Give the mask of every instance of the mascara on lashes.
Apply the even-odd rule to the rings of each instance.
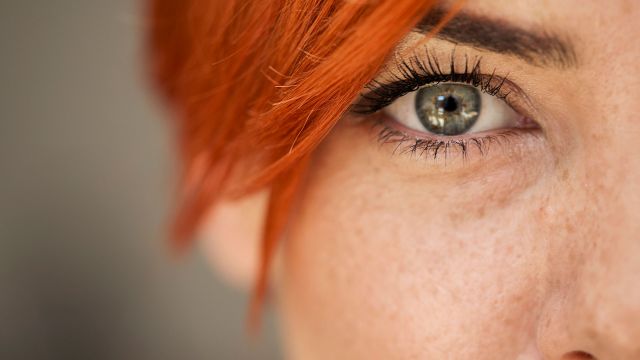
[[[507,80],[507,76],[503,77],[497,77],[495,69],[488,75],[482,73],[481,66],[482,57],[476,57],[471,64],[469,57],[465,54],[463,71],[458,71],[455,62],[455,48],[452,52],[449,66],[443,67],[437,57],[426,49],[424,59],[416,54],[408,58],[395,63],[396,72],[389,72],[390,81],[386,82],[374,79],[366,87],[367,91],[361,95],[357,101],[352,105],[350,111],[357,114],[369,114],[374,113],[384,108],[400,97],[416,90],[425,85],[447,82],[455,82],[469,84],[488,94],[506,100],[510,92],[503,92],[503,86]]]

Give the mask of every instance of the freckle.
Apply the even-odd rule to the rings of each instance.
[[[513,247],[514,246],[510,245],[506,247],[505,251],[506,255],[511,255],[513,252]]]
[[[453,223],[459,222],[461,218],[461,214],[459,212],[455,211],[450,211],[448,214],[449,221]]]
[[[542,223],[546,218],[546,210],[545,206],[540,206],[536,212],[535,214],[535,218],[538,223]]]
[[[575,226],[572,221],[568,220],[567,220],[565,224],[565,229],[569,234],[573,234],[575,230]]]
[[[486,207],[483,205],[481,205],[478,209],[477,213],[476,211],[476,216],[479,218],[484,218],[486,213]]]
[[[365,229],[361,226],[355,226],[353,229],[354,233],[354,237],[358,239],[365,239],[366,237],[366,231],[364,231]]]

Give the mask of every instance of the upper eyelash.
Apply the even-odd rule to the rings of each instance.
[[[445,67],[448,71],[440,65],[439,59],[426,49],[424,58],[416,54],[395,64],[397,71],[400,75],[391,72],[391,82],[382,82],[374,79],[365,87],[368,91],[362,94],[357,102],[352,105],[350,111],[359,114],[369,114],[374,113],[384,108],[400,97],[416,90],[425,85],[447,82],[457,82],[470,84],[489,94],[506,100],[509,94],[501,91],[507,79],[508,75],[499,79],[495,75],[495,69],[488,75],[483,74],[481,70],[481,63],[482,57],[475,57],[471,66],[469,57],[465,54],[464,59],[464,67],[462,71],[455,65],[455,49],[452,50],[449,66]]]

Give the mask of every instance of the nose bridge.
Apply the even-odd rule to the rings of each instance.
[[[639,29],[636,17],[626,16],[624,22],[607,21],[599,28],[594,27],[591,46],[600,49],[580,65],[590,77],[578,79],[586,84],[578,97],[586,102],[571,108],[576,120],[571,130],[575,144],[575,151],[561,154],[562,168],[570,175],[568,180],[557,187],[563,189],[551,195],[560,211],[545,219],[550,228],[548,270],[549,286],[538,325],[538,344],[544,359],[556,360],[589,358],[580,354],[590,354],[597,360],[640,360],[640,156],[637,149],[640,142],[640,83],[637,58],[640,53],[640,43],[629,37],[630,32],[619,29]],[[615,36],[627,46],[622,50],[608,45]],[[638,14],[639,7],[625,10],[625,14]]]
[[[586,218],[577,220],[583,224],[583,231],[577,232],[574,237],[566,240],[581,249],[579,270],[572,274],[573,278],[568,280],[569,290],[565,291],[553,312],[560,320],[552,333],[565,339],[558,353],[569,353],[573,351],[585,351],[592,354],[598,359],[640,359],[640,156],[636,156],[632,145],[639,139],[623,124],[612,126],[604,147],[599,146],[589,147],[582,169],[576,179],[579,194],[574,194],[586,211],[580,213]],[[630,126],[640,129],[640,122]]]
[[[593,246],[586,254],[584,266],[579,278],[580,298],[584,300],[585,322],[581,325],[583,329],[595,336],[594,341],[606,352],[617,354],[617,358],[640,359],[640,167],[640,157],[636,156],[629,144],[633,144],[637,141],[632,132],[620,130],[611,135],[617,137],[605,153],[602,170],[598,171],[588,180],[596,190],[589,197],[593,199],[595,220]],[[599,164],[591,164],[596,169]],[[640,126],[634,123],[631,128]]]
[[[567,167],[573,175],[561,194],[555,194],[557,208],[565,208],[564,213],[555,213],[549,221],[556,223],[552,236],[550,268],[549,278],[558,285],[553,286],[539,322],[538,342],[545,359],[572,359],[576,357],[567,356],[581,351],[591,354],[597,359],[640,359],[640,156],[636,156],[633,144],[640,139],[630,128],[634,127],[640,130],[640,122],[626,126],[621,123],[614,125],[606,135],[598,134],[602,146],[585,146],[580,161],[569,161]],[[568,231],[563,222],[573,224]]]
[[[593,147],[586,156],[587,162],[584,180],[586,193],[587,207],[591,209],[590,213],[592,217],[590,227],[597,238],[591,239],[603,253],[620,251],[618,256],[628,256],[633,254],[636,258],[640,257],[637,251],[640,244],[640,159],[635,150],[635,143],[640,142],[640,121],[631,129],[620,128],[610,134],[611,139],[605,147]],[[615,268],[613,259],[606,256],[600,260]],[[597,251],[591,255],[598,255]]]
[[[620,227],[624,226],[628,229],[611,229],[616,226],[613,222],[602,228],[600,239],[601,243],[585,258],[586,262],[578,279],[577,290],[572,305],[575,309],[573,321],[579,336],[587,336],[584,340],[589,342],[602,354],[601,358],[640,359],[640,244],[637,231],[626,231],[630,229],[637,230],[637,220],[633,222],[619,219],[618,223]]]

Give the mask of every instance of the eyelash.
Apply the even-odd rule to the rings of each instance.
[[[512,137],[520,135],[517,131],[510,129],[493,134],[466,138],[454,138],[445,140],[440,138],[422,138],[410,135],[393,127],[388,125],[383,119],[376,118],[374,122],[374,126],[379,127],[378,140],[380,144],[397,144],[392,154],[408,154],[420,156],[428,155],[435,160],[442,156],[447,161],[452,149],[459,151],[463,159],[466,160],[470,150],[476,148],[481,155],[486,154],[492,144],[501,144],[508,143]]]
[[[448,82],[467,83],[490,95],[495,96],[506,101],[510,92],[504,92],[503,88],[508,76],[499,78],[495,75],[496,69],[489,75],[483,74],[481,70],[481,57],[476,57],[470,67],[469,58],[465,55],[464,69],[460,73],[455,64],[455,48],[451,54],[450,64],[447,66],[448,72],[444,71],[437,57],[426,50],[424,58],[414,55],[397,63],[396,68],[401,75],[390,75],[391,81],[385,83],[374,79],[371,83],[366,86],[367,92],[361,95],[359,100],[351,108],[352,112],[365,115],[374,113],[384,108],[400,97],[416,90],[423,86]]]
[[[424,59],[417,55],[412,56],[396,64],[398,75],[390,75],[392,81],[386,82],[374,80],[366,86],[367,92],[363,93],[357,102],[352,105],[350,112],[361,115],[369,115],[374,114],[388,106],[400,97],[417,90],[423,86],[448,82],[467,83],[490,95],[497,97],[510,104],[509,97],[512,91],[504,91],[504,86],[507,81],[507,77],[497,77],[495,68],[489,76],[481,72],[481,57],[474,58],[470,67],[469,57],[465,55],[462,72],[455,64],[455,49],[451,52],[450,64],[445,67],[441,66],[439,59],[426,50]],[[486,154],[490,145],[503,142],[513,136],[517,136],[519,132],[512,129],[508,129],[494,134],[470,137],[419,137],[400,130],[379,116],[372,116],[374,126],[381,128],[377,138],[381,144],[393,143],[397,144],[393,153],[408,153],[421,156],[426,154],[435,159],[442,155],[446,160],[452,148],[459,151],[463,159],[467,158],[469,149],[476,148],[481,155]]]

